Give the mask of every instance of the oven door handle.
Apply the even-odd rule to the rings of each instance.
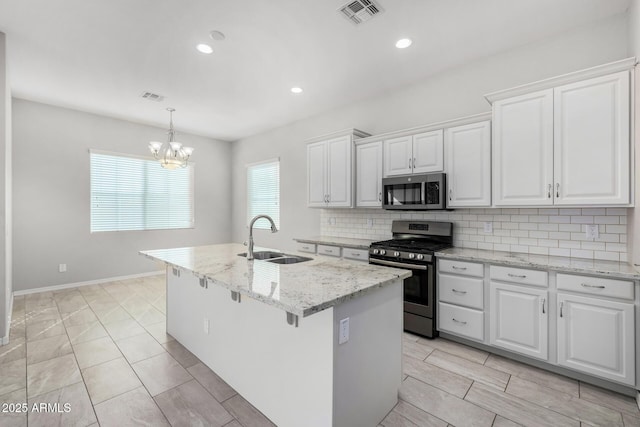
[[[408,269],[415,270],[428,270],[428,265],[412,264],[404,263],[392,261],[383,260],[379,259],[374,259],[370,258],[370,264],[378,264],[395,267]]]

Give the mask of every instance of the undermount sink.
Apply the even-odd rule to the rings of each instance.
[[[285,254],[286,253],[267,251],[259,251],[254,253],[254,259],[259,260],[264,260],[275,263],[280,264],[293,264],[308,261],[312,259],[312,258],[298,256]],[[247,257],[247,252],[238,254],[238,256]]]
[[[264,251],[256,251],[258,252],[254,252],[254,259],[263,260],[265,260],[275,258],[281,258],[287,255],[284,255],[286,254],[280,252]],[[247,257],[247,252],[238,254],[238,256],[240,256]]]
[[[266,261],[279,264],[293,264],[308,261],[312,259],[313,258],[286,255],[286,256],[278,258],[274,258]]]

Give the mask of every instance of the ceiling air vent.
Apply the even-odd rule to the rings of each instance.
[[[148,99],[147,100],[159,102],[163,101],[165,97],[161,95],[146,91],[147,92],[143,92],[140,96],[144,99]]]
[[[349,2],[340,8],[339,11],[352,22],[357,25],[369,20],[382,11],[379,5],[378,5],[371,0],[357,0]]]

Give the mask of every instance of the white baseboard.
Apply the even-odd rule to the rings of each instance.
[[[640,409],[640,391],[637,391],[636,394],[636,400],[638,408]]]
[[[84,286],[106,283],[116,281],[139,278],[165,274],[165,269],[160,271],[157,271],[130,275],[113,277],[65,284],[29,289],[26,290],[14,291],[13,295],[18,296],[44,292],[54,291],[77,287]]]

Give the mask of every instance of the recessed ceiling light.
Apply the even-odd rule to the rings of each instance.
[[[292,87],[291,90],[291,92],[295,94],[299,94],[303,92],[303,89],[299,87]]]
[[[412,44],[412,40],[407,38],[404,38],[397,41],[395,46],[400,49],[403,49],[408,47]]]
[[[221,41],[225,40],[226,36],[221,32],[216,30],[212,30],[209,35],[211,39],[218,41]]]
[[[202,53],[207,54],[211,54],[213,51],[212,47],[206,44],[198,44],[196,47],[197,50]]]

